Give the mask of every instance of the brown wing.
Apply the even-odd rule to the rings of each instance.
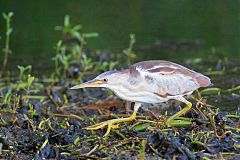
[[[207,77],[201,74],[187,68],[183,66],[172,62],[160,60],[153,60],[149,61],[143,61],[135,64],[130,67],[129,70],[130,74],[134,77],[136,77],[140,76],[140,72],[143,71],[141,72],[155,73],[161,75],[166,75],[181,74],[185,76],[190,77],[200,86],[198,87],[206,87],[210,85],[211,83],[210,79]]]

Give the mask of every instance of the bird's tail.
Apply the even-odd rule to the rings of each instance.
[[[214,85],[212,84],[210,78],[201,74],[200,74],[196,77],[197,83],[198,83],[200,87],[206,87]]]

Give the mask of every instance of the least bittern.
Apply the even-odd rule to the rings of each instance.
[[[142,103],[158,103],[165,102],[171,99],[174,99],[182,102],[186,104],[186,107],[166,120],[166,124],[170,125],[175,118],[180,116],[190,110],[192,106],[191,102],[188,101],[183,97],[191,94],[195,90],[201,87],[205,87],[210,86],[211,82],[209,78],[201,74],[180,65],[172,62],[160,60],[154,60],[150,61],[145,61],[137,63],[131,66],[127,69],[120,71],[108,71],[101,74],[92,80],[75,86],[70,89],[76,89],[90,87],[103,87],[107,88],[111,90],[118,96],[123,99],[128,101],[135,102],[133,114],[128,118],[121,118],[109,120],[92,126],[87,127],[86,129],[91,130],[96,130],[108,126],[107,131],[104,136],[107,136],[110,132],[111,128],[117,127],[115,124],[134,120],[137,112]]]

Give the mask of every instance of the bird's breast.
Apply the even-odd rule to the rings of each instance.
[[[119,87],[111,90],[119,97],[124,100],[130,101],[133,102],[151,103],[158,103],[167,101],[168,99],[160,97],[155,94],[151,92],[146,91],[143,86],[142,89],[135,89],[137,88],[131,89],[123,87]]]

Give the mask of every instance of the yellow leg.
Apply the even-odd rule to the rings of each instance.
[[[126,122],[135,120],[138,109],[141,105],[141,103],[135,103],[134,107],[134,111],[132,115],[130,117],[126,118],[122,118],[114,119],[106,121],[90,126],[85,128],[85,129],[90,130],[97,130],[106,126],[108,126],[106,133],[105,132],[104,137],[108,136],[112,128],[116,128],[119,126],[115,125],[115,124],[123,122]]]
[[[175,100],[178,100],[186,104],[185,108],[184,108],[169,118],[167,120],[166,124],[169,125],[170,125],[173,120],[178,117],[184,114],[190,110],[192,106],[192,103],[186,100],[186,99],[182,97]]]

